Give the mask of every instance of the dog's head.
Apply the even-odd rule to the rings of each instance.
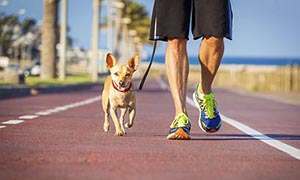
[[[128,87],[130,84],[131,83],[133,74],[137,69],[139,61],[139,57],[137,55],[133,57],[128,60],[127,64],[118,64],[116,59],[112,54],[108,53],[106,57],[106,65],[107,67],[110,71],[113,82],[117,84],[119,87],[124,88]]]

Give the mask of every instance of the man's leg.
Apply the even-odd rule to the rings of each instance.
[[[199,120],[198,122],[201,129],[206,132],[215,132],[219,130],[221,126],[221,118],[219,113],[217,109],[217,104],[213,93],[212,92],[211,87],[221,61],[222,55],[223,57],[224,47],[223,38],[208,37],[204,37],[201,44],[200,49],[201,74],[201,82],[196,90],[193,95],[193,99],[200,111]]]
[[[175,110],[176,116],[181,113],[187,113],[186,110],[186,98],[187,80],[189,71],[189,67],[187,54],[186,45],[187,40],[185,39],[181,39],[175,38],[177,39],[169,39],[168,41],[168,45],[166,51],[166,62],[167,74],[170,87],[171,95],[172,93],[173,101],[175,106]]]
[[[232,14],[230,0],[194,0],[193,9],[192,30],[195,39],[202,37],[204,35],[200,46],[199,55],[201,66],[201,81],[193,95],[193,99],[200,112],[198,123],[201,129],[206,132],[215,132],[219,130],[222,124],[221,117],[217,107],[217,102],[212,90],[212,84],[219,67],[224,51],[224,45],[223,38],[232,39]]]
[[[187,115],[186,108],[186,98],[187,80],[189,71],[189,67],[186,48],[186,39],[180,38],[170,39],[169,38],[166,53],[166,63],[168,80],[169,80],[170,89],[175,107],[175,118],[171,124],[169,133],[166,139],[177,140],[186,140],[190,139],[190,132],[191,126],[190,121]]]
[[[153,40],[159,40],[168,41],[166,53],[166,62],[167,76],[169,81],[170,89],[175,107],[175,117],[170,126],[170,130],[167,139],[178,140],[183,140],[190,139],[190,130],[191,126],[190,121],[186,113],[186,94],[188,73],[189,71],[186,44],[189,34],[190,19],[192,3],[192,0],[155,0],[154,5],[151,22],[150,39]]]
[[[223,38],[218,38],[210,36],[211,37],[204,37],[201,44],[200,49],[199,55],[201,64],[201,86],[197,86],[199,87],[198,91],[201,93],[206,94],[210,94],[211,90],[212,83],[214,79],[220,64],[224,51],[224,45]]]

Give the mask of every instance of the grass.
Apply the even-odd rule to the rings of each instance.
[[[42,80],[38,77],[32,77],[34,76],[26,77],[25,82],[27,86],[31,87],[48,86],[61,86],[66,85],[85,84],[92,83],[92,81],[89,75],[90,74],[81,74],[77,75],[73,75],[67,76],[65,80],[54,79],[46,80]],[[101,79],[100,80],[101,82]]]

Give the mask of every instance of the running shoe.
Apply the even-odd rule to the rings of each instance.
[[[167,139],[172,140],[187,140],[191,139],[190,137],[190,133],[191,125],[190,121],[188,117],[185,113],[181,113],[177,115],[170,126],[170,130],[168,135],[167,138]]]
[[[217,109],[217,102],[216,102],[214,94],[212,92],[208,94],[203,94],[198,91],[199,84],[198,83],[196,90],[193,94],[193,100],[199,110],[200,113],[198,123],[199,127],[205,132],[209,132],[212,133],[218,131],[220,128],[222,123],[220,115]]]

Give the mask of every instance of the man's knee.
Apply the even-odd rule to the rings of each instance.
[[[207,36],[203,38],[203,42],[205,42],[208,47],[211,48],[218,50],[223,49],[224,47],[224,43],[223,38],[215,37],[211,36]]]
[[[186,42],[187,40],[183,38],[171,38],[173,39],[168,39],[168,44],[169,48],[170,48],[175,51],[179,51],[185,49],[186,47]]]

